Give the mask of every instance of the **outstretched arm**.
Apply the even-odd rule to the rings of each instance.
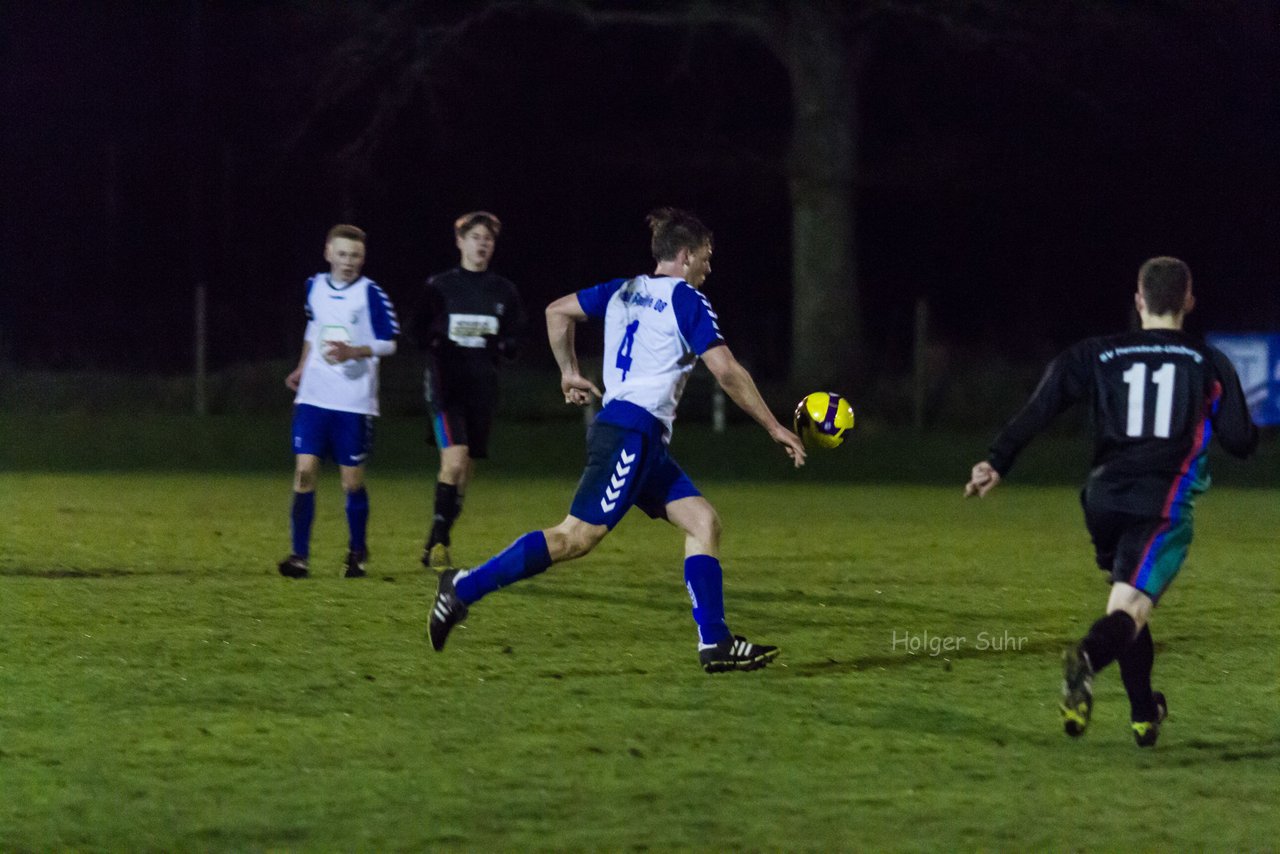
[[[602,396],[600,390],[580,372],[575,347],[575,332],[577,323],[587,319],[588,315],[583,311],[576,293],[571,293],[552,302],[545,310],[549,343],[561,373],[561,387],[566,403],[585,405],[589,403],[593,394],[597,399]]]
[[[774,441],[782,445],[796,467],[804,465],[806,453],[802,442],[796,435],[777,420],[760,394],[751,374],[735,358],[727,345],[719,345],[706,350],[701,357],[727,395],[765,429]]]
[[[1021,450],[1062,411],[1085,395],[1088,381],[1088,357],[1082,344],[1064,351],[1048,366],[1037,388],[1023,408],[1008,422],[993,442],[988,459],[974,465],[964,489],[965,497],[983,497],[994,488],[1009,471]]]

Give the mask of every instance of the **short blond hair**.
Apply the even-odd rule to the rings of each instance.
[[[326,238],[326,244],[338,238],[353,240],[365,245],[367,240],[365,231],[357,226],[348,224],[336,224],[328,232]]]

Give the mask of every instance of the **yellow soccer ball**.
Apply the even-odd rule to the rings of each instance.
[[[794,430],[808,448],[832,449],[842,444],[846,432],[853,428],[855,421],[853,408],[846,398],[834,392],[815,392],[804,396],[795,409]]]

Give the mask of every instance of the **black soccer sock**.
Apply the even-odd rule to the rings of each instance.
[[[436,488],[433,524],[429,537],[428,548],[438,543],[446,546],[450,546],[450,536],[452,525],[460,514],[462,505],[462,497],[459,493],[456,485],[437,481]]]
[[[1123,682],[1131,703],[1131,721],[1154,721],[1157,716],[1157,709],[1151,683],[1151,676],[1154,660],[1154,646],[1149,627],[1145,625],[1133,642],[1129,644],[1119,656],[1118,661]]]
[[[1130,615],[1122,611],[1116,611],[1096,621],[1092,626],[1081,644],[1089,659],[1090,664],[1095,674],[1117,659],[1134,638],[1136,623]]]

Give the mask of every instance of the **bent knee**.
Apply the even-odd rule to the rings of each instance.
[[[1154,601],[1148,594],[1127,584],[1118,582],[1113,585],[1111,594],[1108,602],[1107,613],[1121,611],[1129,615],[1135,622],[1136,630],[1140,631],[1149,621],[1154,605]]]
[[[586,555],[598,545],[608,533],[608,528],[603,525],[593,525],[572,518],[545,532],[549,552],[553,561],[569,560]]]
[[[694,539],[707,548],[713,550],[718,547],[721,538],[722,528],[720,517],[714,509],[708,505],[706,510],[687,520],[684,525],[686,534]]]
[[[456,485],[463,480],[467,472],[467,466],[465,458],[461,461],[442,461],[439,472],[438,480],[445,483]]]

